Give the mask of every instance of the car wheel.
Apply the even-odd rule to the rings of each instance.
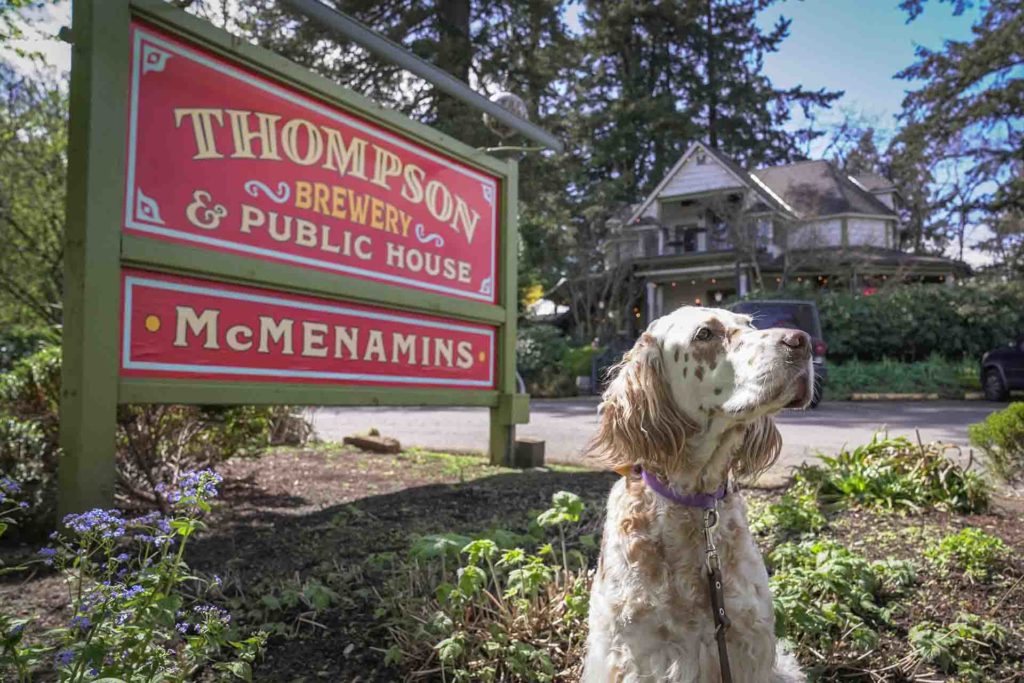
[[[983,389],[986,400],[1002,402],[1008,399],[1009,393],[1000,373],[994,369],[989,369],[984,373]]]
[[[812,398],[808,406],[809,409],[817,408],[822,399],[823,393],[823,386],[820,378],[816,377],[813,384]]]

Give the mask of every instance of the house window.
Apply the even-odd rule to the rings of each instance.
[[[677,254],[702,252],[707,250],[707,230],[693,226],[677,226],[666,230],[665,254]]]
[[[758,248],[766,248],[772,244],[774,235],[773,225],[771,219],[759,219],[756,224],[756,243]]]

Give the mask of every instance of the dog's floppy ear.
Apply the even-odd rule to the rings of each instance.
[[[755,480],[777,460],[781,451],[782,439],[773,419],[768,416],[762,416],[750,424],[747,428],[738,458],[734,459],[734,473],[737,477],[751,482]]]
[[[608,469],[622,471],[638,464],[659,474],[668,474],[671,469],[680,465],[687,430],[693,430],[692,422],[686,418],[672,396],[664,371],[662,356],[657,340],[650,334],[645,332],[613,371],[615,375],[602,397],[598,432],[588,446],[588,455]]]

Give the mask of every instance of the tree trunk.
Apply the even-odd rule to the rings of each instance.
[[[439,0],[437,7],[438,35],[438,45],[436,65],[461,81],[468,83],[472,61],[472,46],[470,38],[471,0]],[[437,93],[437,113],[439,127],[447,131],[454,131],[460,129],[460,121],[465,121],[471,114],[466,105],[448,95]]]

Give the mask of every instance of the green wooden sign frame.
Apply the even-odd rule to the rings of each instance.
[[[517,313],[517,167],[515,162],[499,160],[381,106],[267,50],[252,45],[159,0],[76,0],[73,4],[71,101],[64,295],[63,370],[61,396],[61,440],[63,452],[59,467],[59,514],[112,504],[115,482],[116,408],[125,403],[350,405],[369,406],[429,405],[486,407],[490,409],[489,453],[492,464],[508,464],[514,439],[514,424],[528,422],[528,396],[516,393],[515,352]],[[134,17],[222,57],[500,179],[497,274],[499,283],[497,306],[233,254],[216,252],[122,233],[130,60],[129,25]],[[314,296],[384,306],[402,311],[433,314],[497,326],[495,390],[421,389],[268,382],[119,378],[120,271],[123,266]]]

